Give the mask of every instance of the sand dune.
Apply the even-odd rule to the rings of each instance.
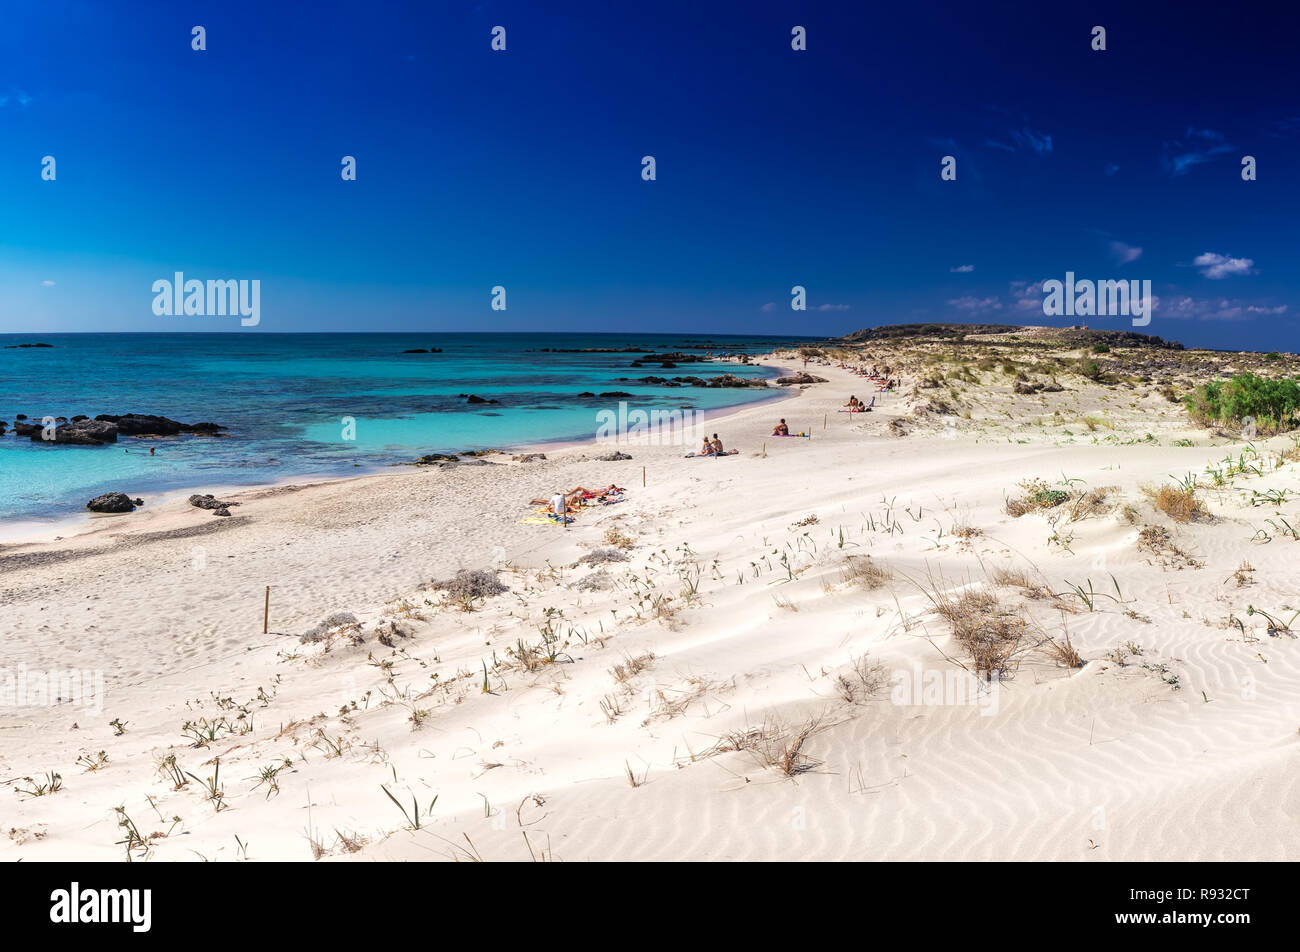
[[[445,469],[403,469],[377,477],[240,493],[236,519],[218,520],[176,499],[69,538],[0,548],[0,667],[101,669],[107,684],[102,713],[69,704],[0,712],[0,856],[27,859],[124,859],[118,805],[149,841],[136,852],[158,860],[693,859],[1285,859],[1300,850],[1300,644],[1247,606],[1288,617],[1295,609],[1297,540],[1266,528],[1295,505],[1251,505],[1250,489],[1300,490],[1300,467],[1286,438],[1253,443],[1266,472],[1200,494],[1208,515],[1182,524],[1157,511],[1142,490],[1222,458],[1228,443],[1196,430],[1154,388],[1123,393],[1079,379],[1064,393],[1020,397],[994,378],[964,416],[930,412],[912,373],[868,415],[837,413],[849,393],[869,394],[871,385],[833,366],[809,368],[829,379],[788,399],[709,422],[740,456],[685,460],[683,446],[629,446],[632,461],[598,462],[591,446],[548,451],[547,461]],[[931,601],[966,590],[991,592],[996,616],[1025,623],[1020,649],[992,687],[964,674],[973,663]],[[613,481],[629,489],[627,502],[584,512],[572,528],[520,524],[530,496]],[[495,563],[509,590],[463,611],[424,583]],[[1005,507],[1034,478],[1071,495],[1067,504],[1012,516]],[[336,611],[355,614],[360,630],[306,645],[297,637]],[[629,540],[625,561],[573,567],[614,529]],[[63,775],[59,792],[39,797],[14,794],[49,771]],[[811,440],[768,437],[777,416],[814,433]],[[156,764],[168,755],[195,777],[179,789]],[[1064,665],[1045,642],[1069,639],[1083,666]],[[220,811],[202,789],[219,760]],[[264,586],[272,585],[271,635],[261,634]],[[108,764],[89,771],[74,762],[101,750]],[[585,589],[577,583],[602,571],[610,587]],[[1099,431],[1072,422],[1095,413],[1107,423]],[[1081,508],[1079,497],[1104,486],[1103,499]],[[867,556],[883,578],[863,578]]]

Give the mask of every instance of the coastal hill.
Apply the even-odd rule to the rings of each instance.
[[[1147,347],[1183,351],[1184,345],[1175,341],[1167,341],[1161,337],[1128,331],[1095,329],[1082,326],[1057,327],[996,324],[930,323],[890,324],[857,330],[841,338],[844,342],[897,341],[909,339],[917,341],[954,341],[1008,338],[1023,344],[1081,346],[1101,343],[1120,348]]]

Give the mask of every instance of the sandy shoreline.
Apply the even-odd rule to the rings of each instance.
[[[848,393],[870,394],[870,384],[833,366],[807,368],[830,382],[718,417],[717,428],[738,457],[683,459],[690,446],[626,446],[632,460],[600,462],[590,445],[547,452],[546,461],[419,469],[245,492],[227,520],[176,502],[143,511],[140,523],[0,552],[0,668],[99,670],[106,684],[102,708],[73,702],[0,708],[0,777],[5,859],[124,859],[116,805],[152,838],[139,851],[160,860],[236,859],[238,836],[251,860],[444,859],[653,859],[1283,859],[1299,851],[1300,655],[1295,638],[1269,634],[1247,603],[1278,614],[1294,597],[1294,540],[1273,533],[1249,489],[1300,491],[1298,464],[1272,456],[1247,486],[1205,493],[1206,519],[1179,525],[1152,508],[1141,487],[1207,465],[1226,451],[1153,391],[1116,394],[1084,382],[1043,398],[1034,414],[996,378],[957,426],[920,410],[921,394],[887,394],[870,415],[839,414]],[[985,586],[1032,637],[995,695],[963,695],[963,653],[931,598]],[[528,498],[562,487],[624,485],[627,501],[583,512],[570,529],[525,523]],[[1007,513],[1020,481],[1106,489],[1087,510]],[[426,583],[492,565],[509,591],[463,607]],[[168,780],[167,756],[202,779],[219,770],[217,802],[195,780]],[[336,612],[356,617],[315,643],[298,638]],[[64,787],[50,796],[18,795],[52,770]],[[1062,665],[1039,635],[1078,650],[1083,666]],[[813,439],[770,438],[777,416]],[[271,585],[270,632],[261,633],[265,586]],[[1106,420],[1091,432],[1075,421],[1090,414]],[[1091,611],[1070,586],[1096,592]],[[1261,455],[1292,444],[1258,440]],[[626,561],[603,554],[614,539]]]
[[[152,507],[169,506],[196,493],[209,493],[224,499],[239,499],[241,494],[290,486],[314,485],[327,482],[344,482],[383,475],[408,462],[375,463],[362,466],[363,472],[357,474],[309,473],[286,477],[262,484],[193,484],[152,495],[147,505],[130,514],[109,514],[79,513],[48,522],[26,519],[0,524],[0,554],[12,546],[30,543],[50,542],[97,529],[96,523],[123,519],[136,522]],[[598,445],[595,437],[503,445],[499,450],[505,455],[554,452]],[[763,400],[699,412],[699,420],[721,423],[733,414],[755,406],[769,405],[790,398],[790,391],[774,388],[772,394]],[[770,383],[778,377],[795,372],[795,368],[780,366],[768,361],[762,365],[775,372],[765,379]],[[130,496],[140,494],[129,489]]]

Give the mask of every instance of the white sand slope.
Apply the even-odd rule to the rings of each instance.
[[[1299,524],[1300,463],[1278,458],[1290,440],[1256,441],[1264,472],[1200,494],[1210,515],[1183,525],[1156,511],[1141,490],[1242,450],[1189,429],[1178,410],[1152,395],[1114,406],[1100,388],[1053,394],[1072,414],[1103,413],[1110,429],[1039,425],[1000,387],[969,421],[922,415],[900,438],[887,425],[917,401],[895,393],[870,415],[836,413],[849,393],[869,394],[871,384],[832,367],[809,368],[828,379],[791,399],[711,421],[738,457],[684,460],[687,446],[630,446],[632,461],[600,462],[591,446],[550,452],[547,462],[397,471],[383,476],[243,493],[230,520],[174,502],[96,524],[75,538],[0,548],[0,667],[101,669],[107,684],[102,713],[72,704],[0,709],[0,849],[5,860],[124,859],[118,805],[148,841],[135,858],[251,860],[1022,859],[1289,859],[1300,853],[1300,640],[1269,631],[1259,608],[1284,621],[1299,608],[1300,543],[1279,527]],[[1029,628],[1013,671],[983,695],[961,673],[970,660],[926,594],[984,587]],[[529,497],[614,481],[630,490],[625,503],[586,511],[572,528],[520,524]],[[462,610],[422,584],[496,559],[510,591]],[[1111,486],[1093,512],[1068,518],[1069,505],[1013,517],[1003,507],[1033,477],[1073,492]],[[335,611],[355,614],[362,638],[300,644],[298,636]],[[613,529],[631,539],[627,562],[573,567]],[[1065,667],[1039,641],[1067,636],[1085,664]],[[874,588],[845,576],[865,556],[887,576]],[[169,754],[192,779],[179,789],[156,765]],[[1161,553],[1138,548],[1144,526],[1168,531]],[[218,761],[224,808],[217,810],[202,788]],[[63,776],[58,793],[24,796],[50,770]],[[778,415],[811,440],[767,437]],[[1281,502],[1251,505],[1251,492],[1286,489]],[[263,591],[270,584],[272,635],[262,635]],[[582,591],[577,583],[603,570],[611,587]],[[87,771],[76,759],[102,750],[108,765]],[[1027,587],[997,573],[1021,569]],[[258,772],[279,766],[272,787]],[[217,735],[195,747],[205,724]]]

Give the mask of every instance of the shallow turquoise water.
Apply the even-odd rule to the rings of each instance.
[[[107,447],[49,446],[10,434],[0,438],[0,520],[57,519],[84,510],[85,501],[102,492],[119,490],[141,496],[188,487],[259,484],[310,473],[353,474],[430,453],[594,438],[598,411],[618,409],[616,398],[578,398],[580,392],[628,391],[628,408],[713,410],[771,397],[760,392],[739,389],[665,388],[615,380],[620,377],[658,376],[769,375],[769,369],[721,362],[679,364],[676,368],[629,367],[638,354],[542,353],[541,348],[627,347],[703,354],[692,346],[716,341],[716,352],[765,352],[777,339],[664,335],[518,334],[210,334],[0,335],[0,418],[11,424],[20,412],[35,420],[47,415],[153,413],[188,422],[213,421],[229,427],[231,439],[196,437],[144,441],[126,437]],[[498,399],[501,406],[467,405],[462,392]],[[2,345],[37,341],[53,344],[51,349],[8,349]],[[402,354],[403,349],[441,347],[441,354]],[[355,420],[355,439],[346,439],[344,417]]]

